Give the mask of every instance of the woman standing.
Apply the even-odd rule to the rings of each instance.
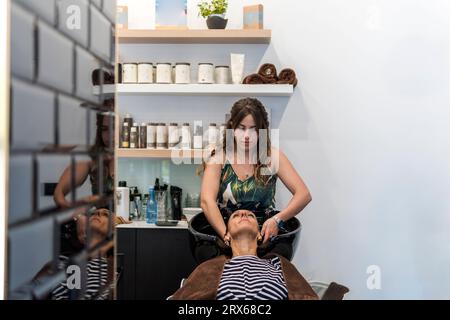
[[[264,222],[261,231],[263,238],[263,243],[267,243],[270,237],[277,235],[284,222],[300,213],[312,199],[309,190],[285,154],[272,146],[268,132],[269,127],[268,114],[260,101],[252,98],[245,98],[236,102],[231,109],[231,117],[227,124],[227,132],[232,141],[231,143],[225,143],[215,151],[205,165],[201,191],[201,206],[209,222],[224,241],[226,228],[221,211],[225,210],[228,214],[239,209],[262,212],[274,212],[275,204],[276,181],[278,177],[293,195],[287,206]]]

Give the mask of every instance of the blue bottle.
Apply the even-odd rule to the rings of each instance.
[[[149,188],[149,196],[147,206],[146,218],[146,222],[150,224],[151,222],[152,224],[156,223],[157,219],[157,205],[155,197],[155,192],[154,188]]]

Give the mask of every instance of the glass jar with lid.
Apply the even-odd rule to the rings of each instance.
[[[215,83],[220,84],[230,84],[231,81],[230,70],[229,66],[216,66],[215,69]]]
[[[172,83],[172,67],[171,63],[157,63],[157,83],[162,84],[168,84]]]
[[[138,71],[137,73],[138,64],[136,63],[123,63],[122,68],[122,83],[126,84],[129,83],[137,83],[138,79]]]
[[[137,68],[138,78],[138,83],[146,84],[153,83],[153,63],[143,62],[138,64],[138,70]]]
[[[210,84],[214,83],[214,67],[212,63],[199,63],[198,66],[198,83],[203,84]]]
[[[182,62],[184,63],[176,63],[175,74],[175,83],[178,84],[189,84],[190,82],[190,63]]]

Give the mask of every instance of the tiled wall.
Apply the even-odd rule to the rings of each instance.
[[[87,151],[94,142],[96,129],[96,113],[104,110],[103,103],[104,97],[92,95],[92,71],[101,67],[113,71],[114,58],[114,25],[116,0],[11,0],[11,120],[10,132],[11,140],[9,202],[9,213],[8,290],[10,298],[31,298],[33,294],[27,284],[45,264],[56,259],[55,252],[59,235],[59,225],[62,215],[70,217],[70,211],[58,213],[57,208],[51,196],[44,196],[44,183],[56,183],[65,167],[70,166],[72,157],[75,162],[89,159]],[[92,193],[88,180],[76,193],[76,200]]]

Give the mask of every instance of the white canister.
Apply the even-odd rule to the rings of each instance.
[[[218,133],[217,126],[215,123],[211,123],[208,128],[208,144],[211,145],[216,145],[217,143]]]
[[[138,65],[135,63],[124,63],[122,67],[122,83],[137,83],[138,79],[138,71],[137,73]]]
[[[138,83],[153,83],[153,65],[150,63],[139,63],[138,66]]]
[[[127,220],[129,219],[130,203],[130,189],[127,187],[118,187],[116,190],[116,214],[126,219]]]
[[[180,135],[178,125],[177,123],[170,123],[168,130],[168,144],[171,149],[178,147],[180,138]]]
[[[156,142],[157,127],[155,123],[151,123],[147,125],[147,149],[156,149]]]
[[[172,68],[171,63],[158,63],[157,66],[157,83],[162,84],[168,84],[172,83]]]
[[[231,75],[233,84],[240,84],[242,81],[243,76],[244,72],[245,55],[243,54],[237,54],[231,53]]]
[[[175,83],[180,84],[189,84],[190,82],[190,63],[176,63],[175,79]]]
[[[196,149],[203,149],[203,128],[202,123],[201,121],[197,121],[195,122],[194,123],[194,129],[193,148]]]
[[[220,84],[228,84],[231,82],[230,79],[230,68],[227,66],[216,66],[215,69],[215,83]]]
[[[205,84],[210,84],[214,83],[214,67],[212,63],[199,63],[198,68],[198,83]]]
[[[181,142],[183,150],[184,149],[191,149],[192,147],[191,129],[189,123],[184,123],[182,127],[182,142]]]
[[[168,142],[167,138],[168,138],[167,126],[163,123],[159,123],[157,127],[157,149],[167,149],[168,147]]]
[[[220,126],[219,133],[219,137],[218,139],[220,144],[223,145],[224,141],[224,138],[226,130],[226,126],[225,124],[221,124]]]

